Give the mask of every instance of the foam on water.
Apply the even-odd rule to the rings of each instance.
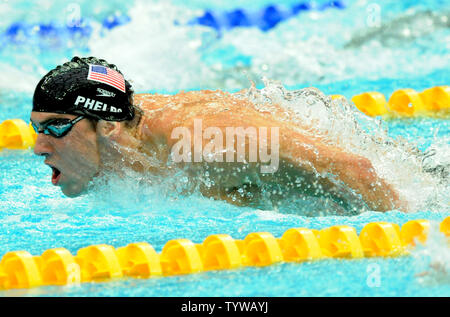
[[[433,221],[432,220],[426,243],[417,242],[417,247],[411,251],[415,261],[416,276],[415,276],[419,283],[425,286],[430,286],[442,284],[450,284],[450,249],[448,246],[448,240],[444,234],[439,231],[439,222]]]
[[[109,61],[113,61],[126,75],[138,91],[160,91],[182,89],[191,89],[202,86],[211,76],[210,72],[203,64],[199,50],[205,37],[212,36],[212,30],[202,27],[191,27],[186,25],[188,20],[194,16],[194,12],[162,2],[154,2],[150,5],[145,1],[137,1],[135,5],[130,11],[131,22],[126,25],[114,29],[103,37],[95,36],[91,39],[90,46],[93,55],[101,56]],[[178,21],[176,26],[174,21]]]
[[[8,74],[8,76],[2,76],[0,79],[0,96],[8,91],[13,91],[19,93],[31,93],[34,91],[35,87],[39,80],[40,76],[32,72],[25,72],[21,69],[16,68],[10,65],[4,63],[0,63],[0,68],[3,72]]]

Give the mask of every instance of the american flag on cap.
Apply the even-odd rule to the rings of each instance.
[[[114,70],[100,65],[93,65],[89,64],[89,71],[87,79],[99,82],[104,83],[111,86],[116,88],[125,93],[125,82],[124,78],[121,74]]]

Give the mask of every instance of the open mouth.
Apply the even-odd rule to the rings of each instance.
[[[51,166],[52,170],[52,178],[51,180],[53,185],[57,185],[57,184],[59,181],[61,174],[61,172],[56,168]]]

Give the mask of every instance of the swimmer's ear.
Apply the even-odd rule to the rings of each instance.
[[[99,120],[97,124],[97,136],[103,138],[111,139],[115,139],[119,136],[121,131],[121,127],[120,122],[114,122],[102,120]]]

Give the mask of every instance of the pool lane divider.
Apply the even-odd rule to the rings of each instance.
[[[421,219],[408,221],[401,228],[397,224],[385,222],[375,222],[365,225],[358,236],[355,228],[345,225],[338,225],[320,230],[301,228],[288,229],[279,239],[270,233],[264,232],[249,233],[243,240],[237,240],[226,234],[216,234],[209,236],[199,245],[187,239],[176,239],[168,241],[164,246],[161,253],[157,253],[151,245],[145,242],[132,243],[116,249],[112,245],[103,244],[87,246],[78,250],[74,257],[66,248],[57,248],[46,250],[39,256],[32,256],[28,251],[14,251],[6,253],[2,258],[0,264],[0,289],[16,289],[52,285],[67,285],[88,282],[100,282],[127,277],[132,278],[147,278],[190,274],[208,271],[231,270],[249,266],[262,267],[284,262],[296,262],[315,261],[328,258],[355,259],[366,257],[392,257],[408,255],[417,244],[425,242],[430,228],[430,221]],[[440,223],[440,230],[445,236],[450,247],[450,215]]]
[[[354,96],[350,99],[360,111],[371,117],[382,116],[389,118],[434,117],[440,117],[447,118],[450,113],[450,86],[436,86],[420,92],[410,88],[395,90],[387,101],[384,95],[378,92],[366,92]],[[336,99],[343,98],[343,95],[332,95],[331,98]]]
[[[450,86],[437,86],[425,90],[419,93],[412,89],[402,89],[395,91],[387,102],[384,95],[378,92],[366,92],[352,97],[351,100],[360,111],[371,117],[382,116],[386,118],[411,117],[440,117],[445,118],[449,116],[450,112]],[[31,126],[31,123],[27,124],[21,119],[9,119],[0,123],[0,152],[3,148],[12,149],[27,149],[33,147],[37,138],[37,135]],[[331,99],[334,100],[345,97],[341,95],[330,95]]]

